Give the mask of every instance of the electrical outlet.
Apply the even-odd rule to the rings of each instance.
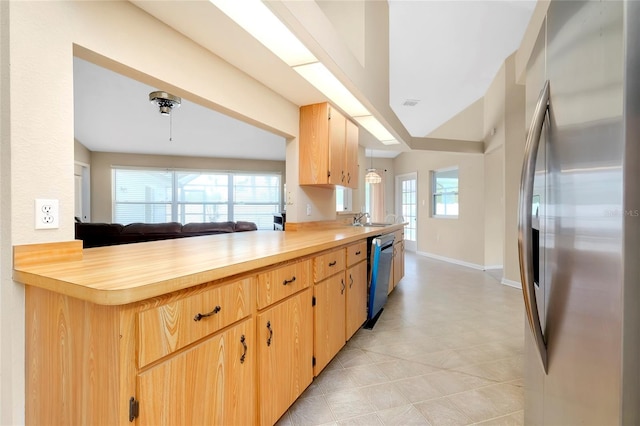
[[[311,215],[311,204],[307,204],[306,209],[306,215],[309,216]]]
[[[59,201],[56,199],[35,199],[35,229],[55,229],[59,228]]]

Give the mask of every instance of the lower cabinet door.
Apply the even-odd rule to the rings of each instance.
[[[345,312],[346,290],[345,273],[342,272],[314,285],[314,295],[316,299],[316,304],[314,308],[314,354],[316,361],[314,368],[314,376],[317,376],[339,351],[345,344],[346,340],[345,325]]]
[[[259,423],[263,425],[273,425],[309,385],[313,376],[312,360],[313,354],[313,323],[311,289],[309,288],[300,293],[267,309],[258,315],[257,326],[257,339],[259,370]]]
[[[350,339],[363,324],[366,320],[367,316],[367,262],[363,261],[347,269],[346,274],[347,293],[346,296],[346,340]]]
[[[254,387],[255,345],[253,320],[248,319],[224,332],[219,333],[194,346],[138,374],[138,387],[139,415],[137,425],[247,425],[255,423],[255,394]]]

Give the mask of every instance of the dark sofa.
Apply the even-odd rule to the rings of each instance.
[[[239,221],[237,222],[222,222],[190,223],[183,225],[177,222],[159,223],[134,223],[126,225],[114,223],[75,223],[75,239],[83,241],[83,248],[87,248],[159,240],[216,234],[258,230],[256,224],[252,222]]]

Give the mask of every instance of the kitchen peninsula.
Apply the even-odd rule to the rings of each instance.
[[[14,246],[14,280],[26,284],[26,424],[244,424],[274,424],[365,320],[366,316],[366,258],[368,237],[394,232],[401,241],[404,224],[381,227],[354,227],[342,225],[282,232],[264,231],[216,235],[87,249],[83,250],[81,241]]]

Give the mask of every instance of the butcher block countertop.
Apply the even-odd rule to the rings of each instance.
[[[15,246],[13,277],[15,281],[49,290],[101,305],[121,305],[136,302],[213,281],[252,271],[361,240],[368,237],[401,230],[405,224],[395,224],[384,227],[355,227],[343,225],[327,228],[280,232],[274,231],[259,231],[243,232],[83,249],[81,241]]]

